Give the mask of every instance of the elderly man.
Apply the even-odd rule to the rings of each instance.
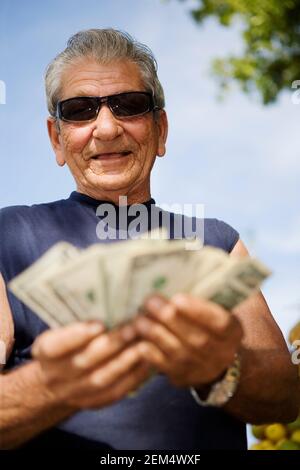
[[[47,121],[49,134],[58,165],[67,164],[75,180],[77,190],[67,199],[46,204],[6,208],[1,211],[0,291],[1,337],[6,346],[7,356],[6,373],[1,374],[0,431],[2,448],[28,447],[65,448],[198,450],[205,449],[246,449],[245,422],[258,423],[293,420],[297,413],[296,393],[297,377],[282,336],[260,292],[231,312],[213,303],[179,293],[171,299],[153,296],[145,301],[145,312],[129,323],[108,332],[100,322],[80,322],[52,330],[6,289],[6,284],[59,240],[66,240],[81,248],[97,242],[96,227],[99,220],[95,212],[100,204],[110,202],[118,212],[119,196],[126,196],[128,207],[139,202],[149,209],[156,203],[151,197],[150,176],[156,157],[164,156],[167,133],[167,119],[162,88],[157,76],[155,61],[150,50],[124,33],[109,29],[78,32],[69,40],[67,48],[52,61],[46,72],[46,90],[50,116]],[[248,252],[236,231],[227,224],[214,219],[205,219],[204,243],[222,248],[234,256],[246,256]],[[127,395],[147,379],[153,368],[158,372],[133,398]]]

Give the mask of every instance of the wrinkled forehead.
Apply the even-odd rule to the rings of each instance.
[[[132,61],[127,59],[119,59],[111,60],[107,63],[98,61],[92,57],[83,57],[75,60],[66,67],[61,75],[60,90],[60,99],[65,99],[73,96],[88,95],[106,96],[112,94],[127,91],[146,91],[145,86],[141,71],[138,65]]]

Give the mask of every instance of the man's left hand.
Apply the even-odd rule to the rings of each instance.
[[[144,305],[145,315],[139,315],[133,322],[143,340],[140,345],[144,359],[150,363],[160,372],[166,374],[175,386],[184,387],[192,386],[200,388],[216,380],[233,362],[235,354],[240,346],[243,335],[241,324],[235,315],[214,303],[185,294],[178,294],[168,300],[158,295],[149,296]]]

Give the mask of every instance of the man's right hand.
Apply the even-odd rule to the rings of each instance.
[[[88,408],[97,408],[105,406],[123,398],[131,391],[138,387],[150,374],[150,365],[146,363],[139,352],[141,343],[136,336],[135,330],[129,324],[107,332],[101,322],[80,322],[52,330],[48,330],[39,336],[35,341],[32,348],[32,355],[38,364],[38,370],[41,378],[55,403],[65,405],[78,410]]]

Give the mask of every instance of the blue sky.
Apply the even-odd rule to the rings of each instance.
[[[299,149],[300,138],[299,127],[300,106],[293,104],[289,92],[284,93],[276,105],[265,108],[255,99],[246,97],[235,87],[223,103],[216,100],[217,87],[209,72],[211,58],[241,50],[238,27],[231,31],[222,28],[211,20],[201,28],[193,23],[187,11],[194,2],[150,0],[52,0],[48,2],[7,0],[0,0],[0,79],[6,83],[6,105],[0,105],[1,159],[0,186],[0,207],[49,201],[65,197],[74,189],[74,183],[66,168],[57,168],[48,139],[45,123],[47,114],[44,95],[43,74],[47,63],[64,47],[69,36],[79,30],[94,27],[113,27],[125,30],[151,47],[158,61],[160,78],[165,90],[170,127],[166,158],[158,160],[152,176],[152,196],[160,203],[204,203],[206,216],[224,219],[235,227],[249,246],[252,254],[261,257],[275,273],[265,286],[264,292],[275,317],[285,335],[300,316],[300,228],[299,195],[300,168]]]

